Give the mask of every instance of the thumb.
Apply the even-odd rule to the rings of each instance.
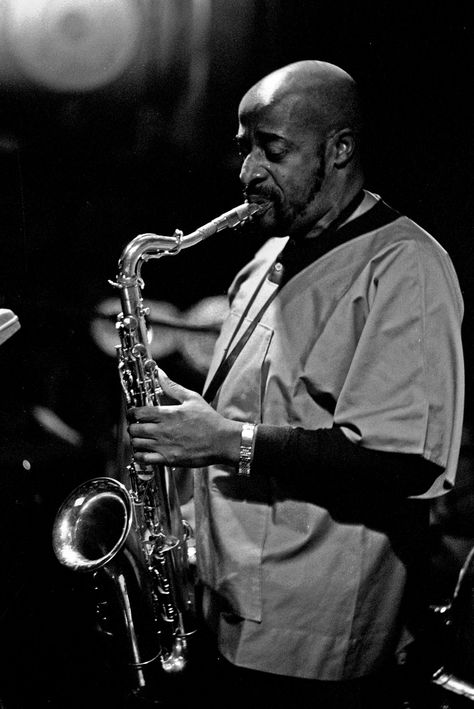
[[[172,399],[172,402],[165,401],[164,404],[177,402],[179,403],[183,403],[191,397],[195,393],[178,384],[170,379],[163,370],[159,369],[159,382],[166,398]]]

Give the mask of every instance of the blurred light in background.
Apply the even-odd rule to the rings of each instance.
[[[0,82],[18,86],[35,84],[55,92],[89,91],[112,83],[130,70],[134,76],[138,73],[144,75],[150,68],[154,75],[169,78],[169,73],[181,65],[187,75],[187,83],[192,95],[188,99],[191,105],[207,80],[209,28],[211,20],[211,0],[0,0]]]
[[[9,55],[7,65],[16,70],[4,78],[18,82],[18,74],[31,81],[57,91],[89,90],[108,83],[117,78],[127,67],[136,53],[142,29],[141,19],[136,3],[130,0],[40,0],[3,0],[0,18],[1,22],[2,45]]]
[[[191,369],[203,376],[207,373],[216,341],[224,319],[228,312],[228,300],[226,296],[210,296],[202,299],[185,311],[181,311],[176,305],[165,301],[147,300],[146,305],[149,309],[148,323],[150,327],[150,354],[158,362],[171,354],[179,353]],[[107,298],[97,305],[95,314],[90,325],[90,331],[94,342],[105,354],[116,357],[116,348],[120,343],[115,323],[121,308],[120,301],[116,298]]]

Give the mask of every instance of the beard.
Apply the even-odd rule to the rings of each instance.
[[[316,204],[322,193],[326,174],[326,142],[319,144],[317,152],[318,158],[317,167],[309,181],[309,189],[304,200],[293,205],[284,214],[284,218],[286,222],[286,234],[288,234],[293,238],[304,238],[317,220],[319,211]]]
[[[245,198],[252,202],[262,205],[263,213],[254,217],[255,223],[265,236],[284,237],[282,236],[304,234],[314,221],[314,204],[322,190],[326,174],[326,142],[322,142],[317,149],[317,167],[308,180],[309,185],[307,190],[301,189],[305,194],[290,201],[285,201],[285,193],[263,185],[244,191]]]

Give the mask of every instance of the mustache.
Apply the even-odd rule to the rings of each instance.
[[[250,202],[258,203],[261,202],[271,202],[276,204],[280,203],[278,197],[273,191],[262,189],[254,189],[248,188],[243,190],[244,198]]]

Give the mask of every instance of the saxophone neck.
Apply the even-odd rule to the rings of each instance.
[[[245,202],[219,216],[182,239],[182,248],[186,248],[206,239],[216,233],[225,229],[232,229],[242,224],[258,213],[262,211],[261,205],[253,204]]]
[[[166,236],[149,233],[138,235],[126,246],[119,260],[119,274],[117,278],[117,286],[128,288],[138,285],[143,285],[140,276],[141,264],[150,259],[155,259],[164,256],[177,254],[181,249],[190,247],[208,238],[214,234],[225,229],[231,229],[243,223],[258,213],[262,211],[262,206],[245,202],[219,216],[188,235],[184,235],[182,231],[176,229],[173,236]]]
[[[135,285],[142,286],[140,271],[142,263],[152,258],[159,258],[165,255],[170,255],[179,251],[182,234],[177,229],[172,237],[158,235],[150,233],[140,234],[130,241],[123,251],[119,260],[119,272],[117,278],[117,285],[120,287],[129,287]]]

